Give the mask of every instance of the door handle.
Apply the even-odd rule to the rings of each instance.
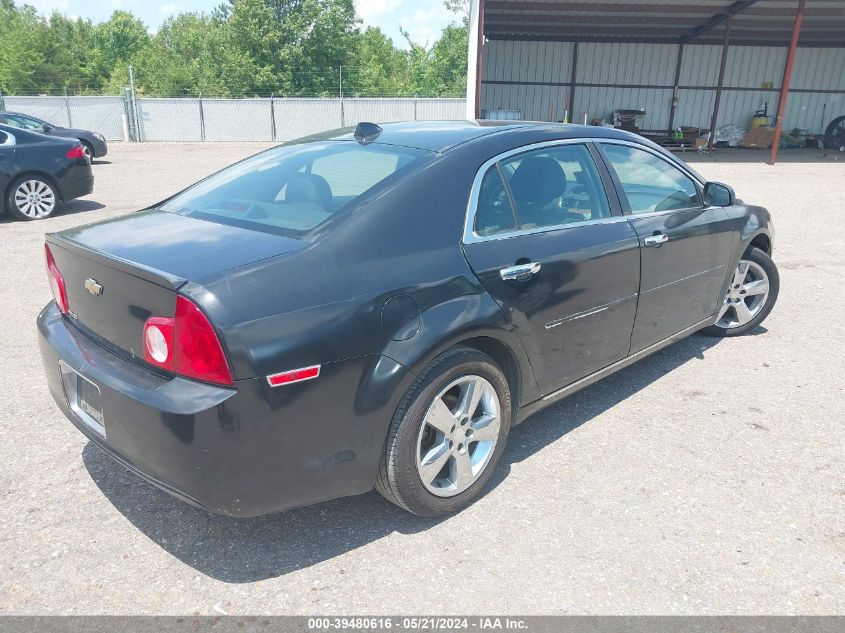
[[[646,247],[651,246],[659,247],[662,244],[668,241],[669,237],[667,234],[659,234],[644,238],[644,244]]]
[[[539,272],[541,268],[541,263],[537,262],[528,262],[530,263],[520,264],[500,269],[500,276],[502,280],[513,280],[524,281],[528,279],[533,275]]]

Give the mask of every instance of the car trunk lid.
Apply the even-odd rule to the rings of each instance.
[[[290,238],[183,216],[156,210],[148,210],[46,236],[47,241],[65,284],[71,318],[81,327],[114,351],[136,358],[143,358],[143,325],[150,316],[174,316],[178,288],[189,282],[197,283],[226,271],[301,248],[302,243]]]

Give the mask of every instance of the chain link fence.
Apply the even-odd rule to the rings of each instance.
[[[203,141],[286,141],[322,131],[355,125],[359,121],[382,123],[412,120],[455,120],[465,118],[465,99],[459,98],[226,98],[135,98],[128,88],[124,96],[0,96],[0,109],[33,115],[59,126],[86,129],[101,133],[109,140],[196,142]]]

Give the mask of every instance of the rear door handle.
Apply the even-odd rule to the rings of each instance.
[[[669,237],[667,234],[659,234],[644,238],[644,245],[648,247],[649,246],[653,246],[658,247],[662,244],[668,241]]]
[[[500,269],[500,276],[502,280],[513,280],[524,281],[528,279],[533,275],[539,272],[541,268],[541,263],[537,262],[528,262],[530,263],[520,264]]]

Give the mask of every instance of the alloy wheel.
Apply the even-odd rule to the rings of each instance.
[[[426,412],[417,440],[416,460],[419,477],[426,489],[438,497],[452,497],[469,488],[485,470],[495,449],[499,436],[501,421],[501,406],[497,392],[489,381],[478,375],[467,375],[456,379],[439,392]]]
[[[726,329],[732,329],[745,325],[755,318],[765,306],[769,293],[769,279],[761,265],[749,260],[741,260],[738,264],[724,301],[720,309],[716,326]]]
[[[31,218],[36,219],[46,217],[52,213],[56,204],[56,200],[55,195],[51,187],[41,180],[31,179],[22,182],[15,191],[14,196],[14,202],[21,213]]]

